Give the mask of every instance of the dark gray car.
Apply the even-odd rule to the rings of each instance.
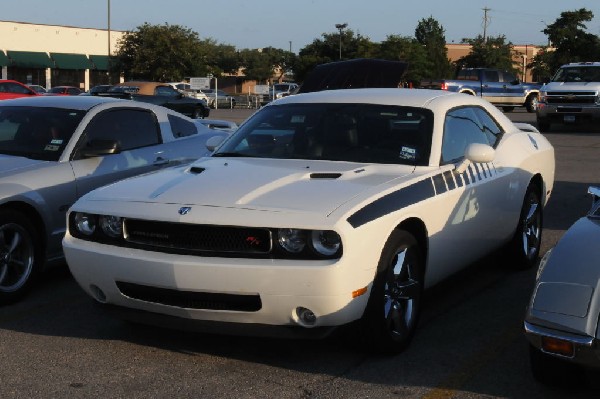
[[[530,344],[531,367],[534,377],[541,382],[551,384],[573,384],[582,377],[581,368],[600,368],[600,333],[599,328],[600,302],[600,245],[600,187],[590,187],[588,191],[593,196],[593,204],[587,216],[583,217],[570,227],[554,248],[547,252],[540,262],[535,288],[526,312],[524,324],[526,335]]]

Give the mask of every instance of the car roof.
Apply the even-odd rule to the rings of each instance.
[[[125,102],[130,103],[130,101],[111,97],[87,96],[36,96],[34,97],[25,97],[0,101],[0,106],[19,106],[42,107],[47,107],[62,108],[82,110],[88,110],[97,105],[112,102]]]
[[[316,103],[320,102],[327,103],[365,103],[408,106],[419,107],[426,107],[427,104],[436,98],[445,97],[451,98],[460,94],[439,90],[414,89],[392,88],[365,88],[363,89],[351,89],[329,90],[299,94],[282,98],[276,102],[277,104],[294,103]],[[471,98],[475,102],[479,100],[476,96]]]

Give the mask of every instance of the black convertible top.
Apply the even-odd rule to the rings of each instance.
[[[399,61],[393,61],[378,59],[355,59],[351,60],[334,62],[318,65],[309,74],[297,93],[305,93],[326,90],[358,88],[396,88],[402,86],[403,77],[408,67],[408,63]]]

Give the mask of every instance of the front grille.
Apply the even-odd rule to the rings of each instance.
[[[260,310],[262,306],[260,296],[256,294],[249,294],[245,295],[216,293],[198,292],[182,291],[155,287],[123,282],[116,282],[117,286],[122,294],[130,298],[159,304],[189,309],[221,310],[232,311],[255,312]]]
[[[176,251],[193,252],[237,253],[242,254],[268,254],[271,250],[271,233],[269,229],[257,228],[186,224],[129,219],[125,219],[124,223],[125,241],[145,247],[159,247]]]
[[[546,102],[549,104],[594,104],[596,100],[596,92],[590,91],[588,92],[584,91],[568,92],[548,92],[546,98]]]

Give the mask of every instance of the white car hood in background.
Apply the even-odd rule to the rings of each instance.
[[[84,197],[87,200],[100,200],[210,206],[253,209],[294,210],[307,210],[318,212],[329,213],[345,202],[365,191],[395,179],[399,179],[414,171],[414,166],[392,165],[370,165],[353,163],[322,161],[262,159],[246,158],[204,158],[185,168],[174,168],[123,181],[100,189]]]

